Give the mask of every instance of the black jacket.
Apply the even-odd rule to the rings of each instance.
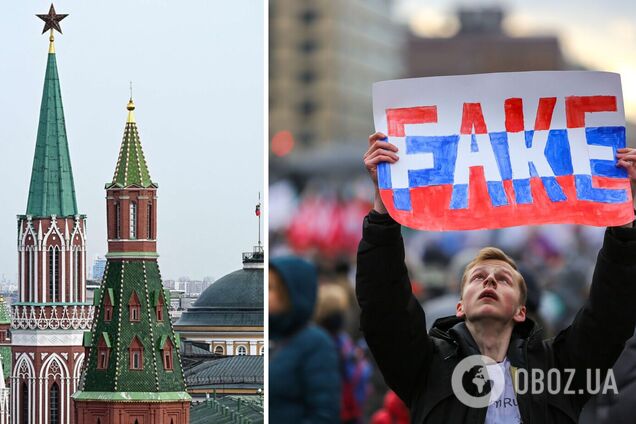
[[[451,376],[455,365],[466,356],[480,353],[463,321],[454,317],[439,319],[427,335],[424,311],[412,294],[404,258],[404,248],[399,225],[388,216],[372,211],[365,219],[362,239],[358,252],[356,291],[361,310],[361,328],[388,385],[410,408],[413,423],[484,423],[487,408],[470,409],[457,399],[451,390]],[[544,340],[542,330],[529,319],[514,328],[507,355],[512,367],[547,370],[551,368],[577,370],[569,389],[577,391],[586,387],[585,368],[609,370],[623,350],[625,341],[633,335],[636,321],[636,229],[611,228],[606,231],[603,247],[599,253],[588,300],[571,325],[552,339]],[[530,395],[517,394],[517,400],[523,423],[576,423],[581,410],[589,395],[581,394]],[[562,375],[562,388],[567,377]]]

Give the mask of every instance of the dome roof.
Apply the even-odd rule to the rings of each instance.
[[[262,252],[258,255],[245,254],[243,259],[244,267],[225,276],[216,281],[205,290],[188,310],[184,312],[178,321],[174,325],[177,330],[181,327],[224,327],[228,326],[249,327],[262,327],[264,322],[263,315],[264,273]]]
[[[235,271],[226,275],[213,283],[203,292],[192,306],[192,308],[220,308],[224,309],[229,308],[263,308],[263,289],[264,281],[262,268],[249,268]]]

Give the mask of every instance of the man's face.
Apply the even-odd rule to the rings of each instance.
[[[483,319],[494,319],[506,322],[510,321],[521,322],[525,321],[526,307],[520,304],[521,291],[518,273],[507,263],[500,260],[493,259],[480,262],[468,270],[466,282],[464,286],[462,300],[458,301],[456,316],[463,317],[470,321],[475,321]]]

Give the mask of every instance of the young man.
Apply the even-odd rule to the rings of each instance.
[[[588,300],[571,325],[551,340],[543,340],[542,331],[525,315],[525,284],[513,261],[497,248],[484,248],[465,270],[455,316],[439,319],[427,335],[424,310],[413,296],[404,261],[404,248],[399,225],[388,215],[379,194],[377,179],[377,165],[381,162],[395,163],[399,158],[396,146],[386,142],[385,134],[377,133],[368,138],[370,146],[363,159],[376,188],[374,208],[365,219],[362,239],[358,252],[356,292],[361,308],[361,326],[371,350],[388,384],[410,408],[412,423],[576,423],[582,407],[589,398],[587,372],[593,377],[599,369],[602,382],[622,350],[626,340],[633,335],[636,322],[636,231],[631,223],[621,228],[608,228],[597,262]],[[496,402],[486,407],[468,407],[457,398],[450,383],[454,368],[463,359],[472,355],[485,355],[497,362],[504,371],[505,383],[502,396],[507,402]],[[560,392],[551,395],[545,389],[541,394],[515,393],[512,379],[532,376],[534,369],[546,376],[551,368],[559,371],[561,379]],[[617,166],[626,168],[632,181],[636,181],[636,149],[619,149]],[[565,385],[570,375],[573,370],[567,393]]]

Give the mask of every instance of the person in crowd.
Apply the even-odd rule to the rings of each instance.
[[[317,323],[329,333],[337,347],[339,359],[339,369],[342,383],[341,396],[341,424],[361,424],[363,420],[364,407],[368,396],[371,373],[371,367],[365,356],[365,352],[352,339],[344,329],[345,325],[345,317],[350,307],[347,290],[341,285],[328,283],[319,285],[318,300],[315,319]]]
[[[377,133],[369,137],[369,148],[363,160],[375,186],[374,208],[364,220],[363,236],[358,249],[356,289],[361,311],[362,331],[388,385],[409,406],[413,423],[575,423],[588,397],[586,370],[600,370],[603,379],[622,351],[625,343],[633,335],[636,322],[636,230],[633,223],[607,229],[598,257],[588,300],[569,326],[553,339],[544,340],[543,333],[526,314],[527,286],[514,261],[500,249],[483,248],[464,270],[455,315],[437,320],[428,334],[424,311],[412,295],[404,258],[404,248],[400,225],[389,216],[380,196],[377,179],[377,165],[382,162],[394,163],[399,159],[396,146],[387,142],[385,134]],[[453,391],[451,379],[455,366],[466,357],[480,354],[495,360],[503,372],[503,391],[499,400],[487,406],[471,408],[461,401]],[[574,375],[569,388],[576,394],[564,394],[564,386],[556,394],[513,391],[537,369],[545,376],[550,368],[562,373],[562,380],[566,378],[564,369],[574,369]],[[618,149],[617,165],[626,169],[631,180],[636,182],[636,149]]]
[[[393,391],[388,390],[384,397],[383,407],[374,413],[371,419],[371,424],[409,424],[409,412],[406,406]]]
[[[314,265],[300,258],[291,256],[271,259],[269,266],[269,329],[270,343],[269,366],[269,422],[284,424],[301,424],[338,423],[340,416],[340,389],[341,385],[337,350],[330,336],[323,330],[310,322],[313,314],[316,301],[317,283],[317,274]]]

